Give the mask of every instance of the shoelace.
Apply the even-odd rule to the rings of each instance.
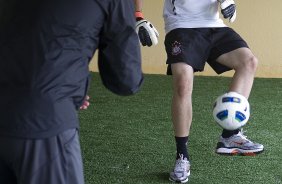
[[[252,143],[252,141],[248,140],[246,135],[243,134],[248,131],[245,130],[245,131],[242,129],[241,129],[238,134],[242,139],[248,143]]]
[[[189,161],[185,160],[184,161],[183,154],[178,155],[180,156],[180,159],[176,160],[176,165],[178,166],[175,167],[175,171],[178,172],[179,171],[180,172],[188,170],[187,169],[187,162]]]

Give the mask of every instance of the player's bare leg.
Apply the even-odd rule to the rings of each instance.
[[[192,120],[192,95],[193,81],[194,75],[193,68],[185,63],[175,63],[177,64],[172,64],[173,89],[172,110],[172,119],[174,127],[175,136],[180,137],[188,136],[189,134],[190,127]]]

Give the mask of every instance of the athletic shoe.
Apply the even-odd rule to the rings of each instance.
[[[216,153],[220,154],[233,155],[237,155],[254,156],[264,151],[264,147],[262,144],[251,142],[245,135],[244,136],[242,131],[239,132],[239,133],[232,136],[228,138],[224,138],[221,136],[216,149]]]
[[[181,155],[181,157],[175,161],[175,167],[173,171],[170,174],[169,180],[173,182],[180,183],[184,183],[188,182],[188,178],[190,175],[190,162],[185,157],[183,160],[183,155]]]

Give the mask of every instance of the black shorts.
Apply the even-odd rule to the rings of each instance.
[[[227,53],[233,50],[244,47],[248,47],[247,43],[232,29],[228,27],[223,27],[221,28],[181,28],[173,30],[167,34],[165,40],[165,44],[167,55],[167,62],[168,66],[167,70],[167,74],[170,75],[172,74],[171,69],[171,64],[181,62],[187,63],[189,65],[193,68],[195,72],[199,71],[203,71],[206,62],[212,67],[214,71],[219,74],[232,69],[227,67],[216,62],[216,59],[223,54]]]

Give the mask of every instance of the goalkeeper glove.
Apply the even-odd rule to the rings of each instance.
[[[221,12],[222,14],[225,19],[229,18],[229,22],[233,23],[235,21],[236,17],[236,6],[234,0],[218,0],[219,4],[220,2]]]
[[[159,34],[155,27],[148,21],[144,19],[142,12],[137,11],[136,13],[135,11],[136,21],[136,31],[139,37],[139,39],[142,45],[150,47],[150,46],[155,45],[159,42],[158,41]]]

